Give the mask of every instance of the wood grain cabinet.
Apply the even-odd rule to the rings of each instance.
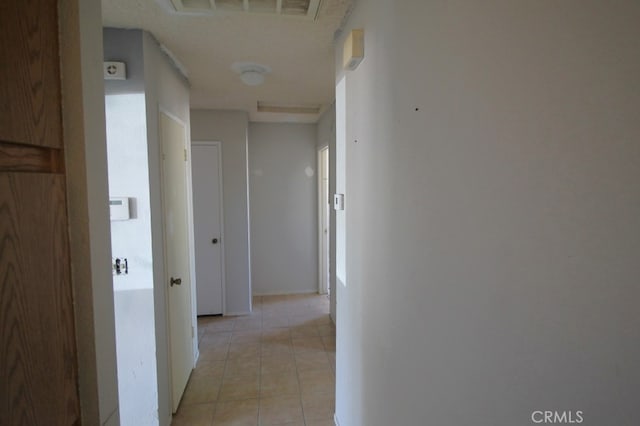
[[[80,412],[77,385],[77,367],[73,303],[70,270],[65,170],[63,160],[64,140],[62,131],[57,2],[53,0],[0,1],[0,199],[0,424],[4,426],[23,425],[78,425]]]

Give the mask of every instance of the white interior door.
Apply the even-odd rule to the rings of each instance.
[[[223,313],[224,285],[222,223],[222,191],[221,158],[220,145],[216,143],[193,142],[192,147],[192,169],[195,255],[196,275],[197,315],[215,315]]]
[[[167,279],[168,297],[170,359],[172,383],[172,409],[176,411],[193,367],[193,349],[192,342],[193,334],[190,273],[189,262],[188,223],[186,165],[186,137],[185,126],[175,119],[162,112],[159,114],[161,146],[163,157],[163,199],[166,255],[165,264],[165,271]]]

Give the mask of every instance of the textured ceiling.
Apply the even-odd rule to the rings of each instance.
[[[240,13],[220,15],[178,15],[169,0],[103,0],[103,21],[105,26],[121,28],[139,28],[150,31],[160,43],[168,48],[186,69],[191,86],[191,104],[193,108],[233,109],[249,111],[251,121],[282,121],[315,122],[319,115],[259,113],[256,107],[257,101],[281,104],[306,105],[322,105],[323,111],[334,98],[334,73],[333,38],[351,4],[352,0],[322,0],[316,21],[281,16]],[[271,70],[263,85],[255,87],[245,86],[230,66],[235,62],[252,62],[268,66]]]

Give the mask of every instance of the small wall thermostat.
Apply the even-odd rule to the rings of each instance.
[[[112,197],[109,199],[110,213],[110,221],[130,220],[129,198],[127,197]]]
[[[334,194],[334,210],[338,211],[339,210],[344,210],[344,194]]]

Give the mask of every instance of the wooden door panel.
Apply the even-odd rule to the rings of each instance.
[[[64,175],[2,172],[0,178],[0,402],[0,425],[72,425],[79,421],[79,409],[77,397],[77,370],[72,296],[70,281]]]
[[[58,33],[57,27],[58,17],[56,0],[32,0],[28,1],[2,0],[0,6],[0,141],[59,148],[62,144],[61,129],[60,83]]]

